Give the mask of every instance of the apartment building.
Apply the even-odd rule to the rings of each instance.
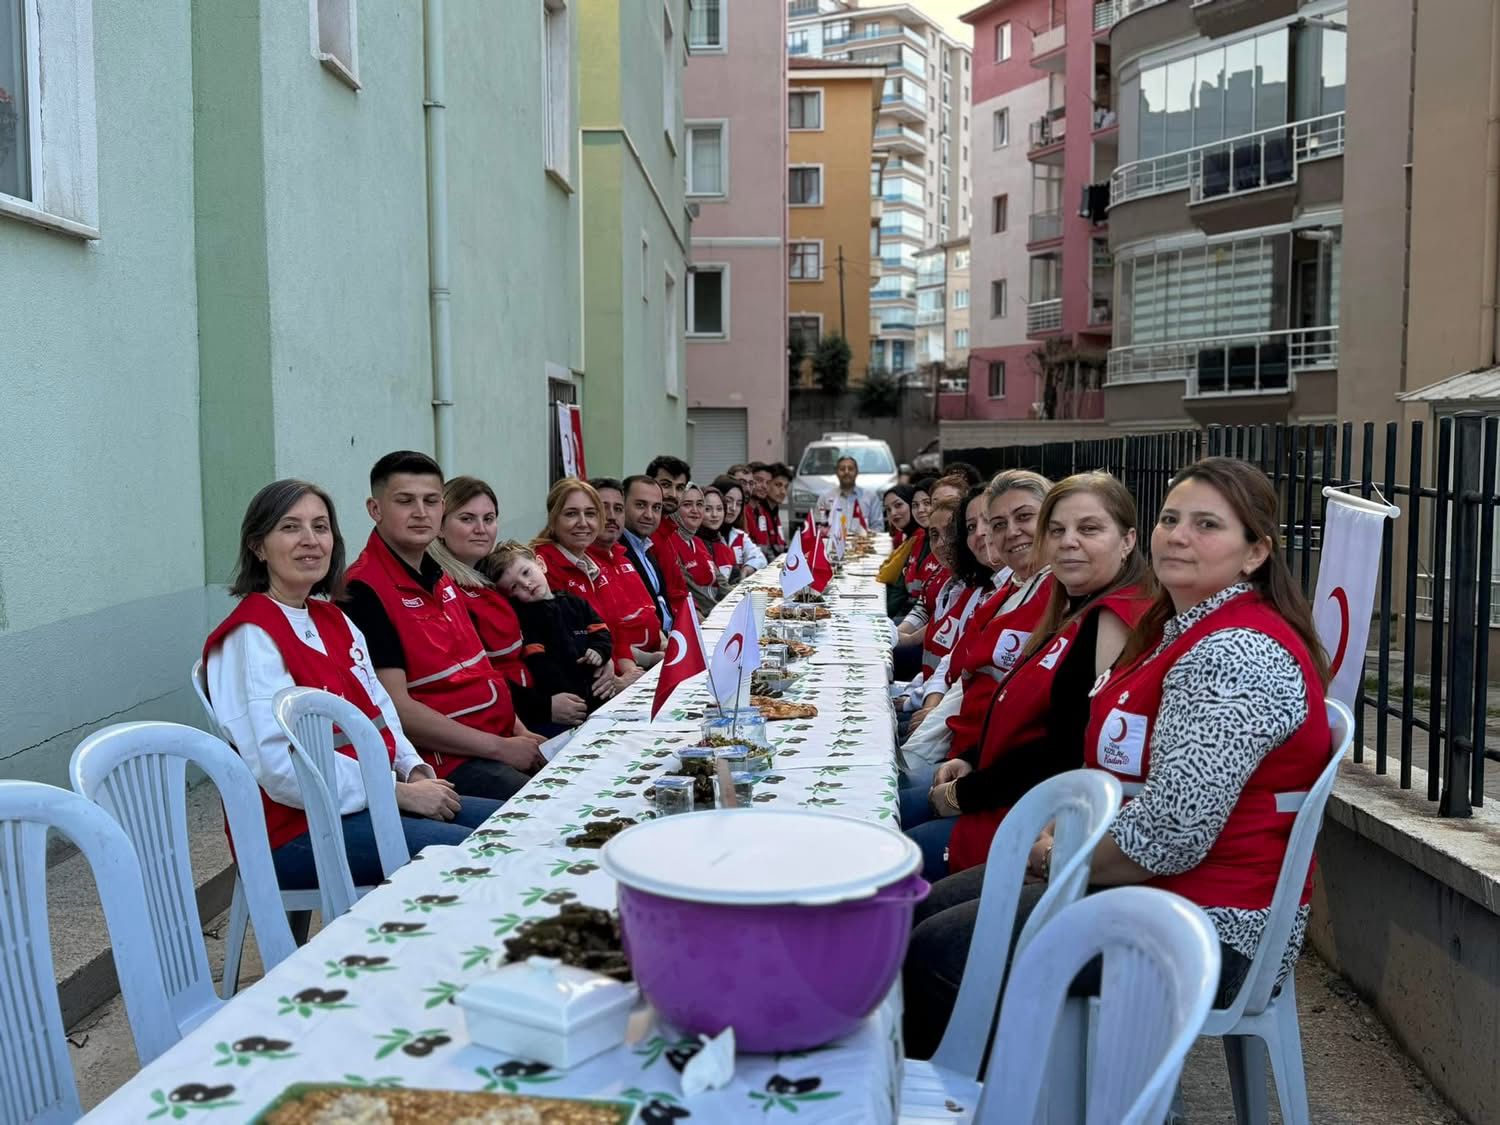
[[[881,321],[870,346],[873,368],[903,375],[916,370],[916,256],[922,249],[967,235],[970,223],[969,107],[971,98],[972,54],[918,8],[908,4],[861,6],[857,0],[790,0],[787,42],[790,57],[882,65],[887,70],[875,132],[875,150],[886,159],[876,184],[885,207],[880,236],[881,279],[871,296]]]
[[[939,417],[944,399],[963,394],[967,386],[970,349],[970,251],[968,239],[957,239],[921,252],[917,258],[917,341],[919,370],[930,375],[932,383],[939,393]]]
[[[1098,0],[1102,21],[1117,16],[1108,33],[1108,63],[1117,122],[1117,164],[1110,178],[1108,235],[1115,266],[1114,338],[1108,361],[1103,413],[1114,427],[1149,429],[1184,424],[1333,420],[1338,410],[1350,6],[1343,0],[1124,0],[1117,6]],[[1368,86],[1390,88],[1356,113],[1367,113],[1373,152],[1383,153],[1382,183],[1364,186],[1365,199],[1382,201],[1383,219],[1394,224],[1379,239],[1388,248],[1403,220],[1391,210],[1405,171],[1389,158],[1405,111],[1406,65],[1378,66],[1385,37],[1410,35],[1411,7],[1387,4],[1386,21],[1371,17]],[[1396,292],[1402,287],[1400,271],[1362,271],[1362,284]],[[1488,5],[1454,4],[1480,12],[1488,35]],[[1452,170],[1438,162],[1425,175],[1445,178]]]
[[[787,321],[792,355],[811,358],[823,336],[841,334],[851,348],[850,383],[863,382],[872,364],[872,346],[880,331],[872,306],[872,286],[880,283],[882,267],[879,254],[883,201],[870,193],[872,175],[879,176],[873,135],[886,75],[886,67],[815,59],[791,58],[787,95],[789,121],[787,178],[788,182]],[[801,379],[809,378],[808,363],[799,361]]]
[[[786,242],[788,176],[785,171],[788,111],[786,9],[775,3],[729,5],[723,0],[694,0],[688,26],[689,58],[684,83],[686,199],[697,211],[691,238],[692,264],[687,278],[685,320],[690,464],[706,480],[734,463],[783,460],[789,385],[785,374],[788,274]]]

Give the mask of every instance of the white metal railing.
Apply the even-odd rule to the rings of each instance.
[[[945,309],[923,309],[919,308],[916,315],[916,324],[921,327],[943,323],[945,318]]]
[[[1117,19],[1122,19],[1137,12],[1166,3],[1168,0],[1120,0],[1120,8]]]
[[[1193,201],[1197,202],[1294,181],[1301,163],[1342,154],[1345,141],[1345,115],[1342,111],[1120,165],[1111,176],[1111,205],[1155,194],[1191,188]]]
[[[1060,210],[1034,213],[1029,218],[1029,241],[1033,243],[1061,237],[1063,232],[1063,217]]]
[[[1095,0],[1093,11],[1093,27],[1096,32],[1110,27],[1119,19],[1120,0]]]
[[[1062,302],[1061,297],[1047,300],[1030,302],[1027,307],[1027,334],[1033,334],[1060,330],[1062,323]]]
[[[1107,381],[1110,385],[1183,379],[1190,381],[1187,396],[1275,393],[1293,389],[1293,372],[1337,366],[1339,326],[1326,326],[1212,336],[1113,348],[1108,355]]]

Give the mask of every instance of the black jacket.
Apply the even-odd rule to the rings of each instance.
[[[550,599],[537,602],[512,602],[522,629],[525,661],[535,680],[537,691],[547,699],[559,693],[570,692],[584,699],[592,712],[602,701],[592,696],[592,684],[600,666],[578,662],[589,649],[598,652],[604,664],[611,660],[612,642],[607,626],[585,600],[566,592],[555,592]]]

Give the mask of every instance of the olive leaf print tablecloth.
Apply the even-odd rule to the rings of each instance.
[[[632,1042],[564,1072],[472,1045],[454,996],[504,957],[504,940],[526,921],[550,916],[570,902],[612,910],[616,886],[597,864],[598,852],[567,844],[588,820],[645,814],[651,780],[670,765],[674,749],[694,744],[709,696],[703,681],[683,686],[655,723],[648,716],[655,685],[654,671],[594,716],[544,770],[460,847],[429,848],[128,1083],[89,1116],[93,1121],[248,1121],[294,1082],[339,1083],[626,1099],[637,1103],[641,1122],[806,1120],[859,1123],[890,1121],[898,1100],[901,1055],[898,990],[848,1038],[815,1051],[784,1055],[739,1055],[731,1086],[691,1098],[682,1096],[679,1072],[697,1048],[640,1007],[632,1023]],[[889,697],[890,636],[873,576],[879,555],[851,561],[828,590],[833,617],[821,626],[817,655],[793,665],[802,675],[784,698],[817,705],[817,718],[768,724],[776,755],[774,773],[755,787],[758,806],[821,809],[897,826],[894,718]],[[775,585],[774,565],[731,594],[702,627],[710,652],[735,603],[753,585]]]

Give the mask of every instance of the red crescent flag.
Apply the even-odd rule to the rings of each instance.
[[[760,645],[754,605],[749,597],[743,597],[727,622],[714,651],[710,667],[710,689],[718,699],[722,708],[735,707],[741,683],[760,665]]]
[[[1325,511],[1318,581],[1313,603],[1314,624],[1324,649],[1332,661],[1327,696],[1355,708],[1364,672],[1366,650],[1379,577],[1382,542],[1388,519],[1400,514],[1393,507],[1329,489],[1324,489]]]
[[[653,720],[679,685],[706,670],[707,666],[696,614],[690,595],[679,596],[670,608],[674,627],[667,641],[666,651],[661,666],[651,711]]]
[[[789,548],[784,560],[780,578],[780,584],[784,597],[791,597],[814,581],[813,567],[809,555],[809,549],[816,557],[819,540],[814,533],[810,540],[805,526],[800,533],[790,537]]]

